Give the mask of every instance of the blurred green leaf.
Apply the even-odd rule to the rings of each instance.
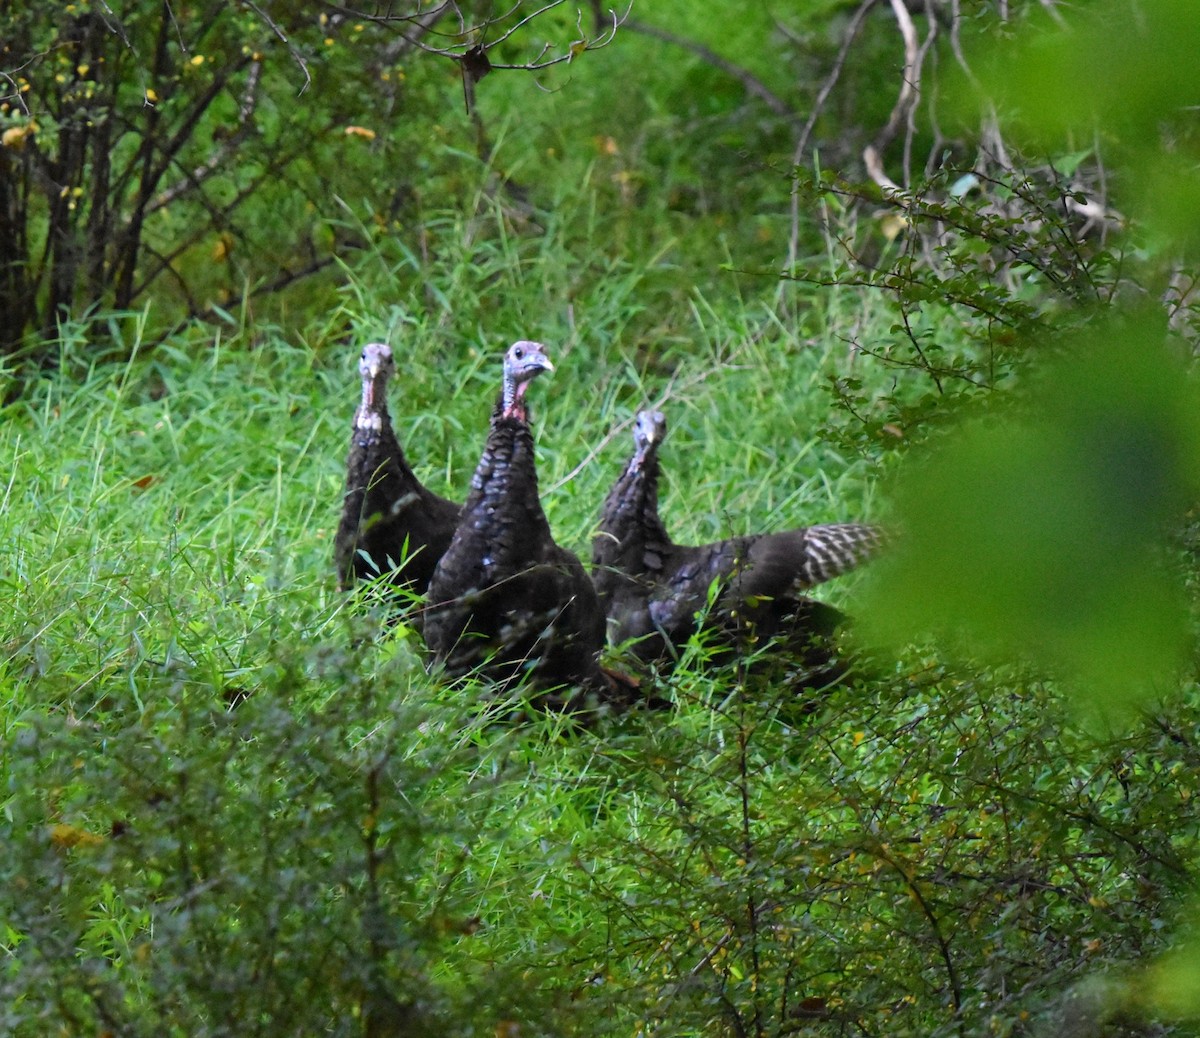
[[[1193,114],[1200,99],[1200,18],[1194,0],[1147,0],[1133,5],[1122,0],[1107,0],[1066,16],[1039,11],[1031,16],[1017,40],[997,45],[988,39],[979,77],[984,93],[1016,121],[1019,136],[1052,154],[1075,155],[1080,133],[1085,141],[1099,133],[1109,160],[1117,159],[1124,171],[1114,188],[1122,207],[1129,206],[1147,226],[1174,241],[1200,240],[1200,184],[1195,175],[1200,159],[1200,143]]]
[[[1200,98],[1200,68],[1195,59],[1200,50],[1200,20],[1193,0],[1147,0],[1132,4],[1124,0],[1108,0],[1069,14],[1067,22],[1051,17],[1047,11],[1034,11],[1016,43],[990,47],[982,78],[985,88],[1017,108],[1024,124],[1047,140],[1074,129],[1087,129],[1095,117],[1132,142],[1139,139],[1156,146],[1160,140],[1160,121],[1165,113],[1182,113]]]
[[[1181,925],[1175,936],[1174,946],[1148,965],[1144,970],[1142,987],[1146,1001],[1159,1011],[1177,1019],[1200,1020],[1200,898],[1193,896],[1186,908]]]
[[[961,635],[971,650],[1000,659],[1027,658],[1070,680],[1092,707],[1120,709],[1172,689],[1189,644],[1182,588],[1165,563],[1166,526],[1195,498],[1200,484],[1200,396],[1192,379],[1164,347],[1160,323],[1153,318],[1099,324],[1072,340],[1008,412],[975,421],[903,474],[896,489],[896,511],[903,538],[890,564],[880,566],[873,590],[873,624],[884,637],[904,642],[917,630]]]
[[[1150,1004],[1176,1018],[1195,1019],[1200,1016],[1200,940],[1193,935],[1191,939],[1162,957],[1147,970]]]

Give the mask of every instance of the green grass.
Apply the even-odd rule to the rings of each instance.
[[[649,271],[624,262],[563,295],[563,272],[599,262],[597,251],[566,236],[513,237],[500,220],[444,263],[453,309],[430,309],[377,285],[369,265],[306,345],[264,329],[192,335],[125,364],[91,363],[83,343],[65,342],[59,367],[4,412],[0,574],[8,607],[1,655],[4,809],[12,832],[0,877],[7,894],[0,1025],[15,1035],[90,1032],[220,1034],[260,1019],[263,1034],[359,1034],[390,1013],[414,1013],[433,1034],[491,1034],[505,1020],[532,1034],[787,1034],[801,1021],[826,1034],[856,1025],[875,1034],[1008,1033],[1096,960],[1123,961],[1152,947],[1194,855],[1194,826],[1162,826],[1198,791],[1187,709],[1114,745],[1074,733],[1041,683],[1019,673],[953,671],[916,653],[871,661],[863,683],[835,692],[814,715],[799,713],[786,687],[704,670],[700,645],[665,687],[676,711],[611,719],[591,731],[567,732],[554,717],[518,729],[487,722],[476,686],[443,687],[426,674],[411,631],[378,626],[368,596],[340,597],[328,567],[362,340],[388,338],[402,361],[390,405],[415,466],[434,488],[461,497],[476,463],[506,341],[521,334],[545,339],[559,368],[533,390],[543,500],[559,540],[585,555],[600,500],[629,452],[629,419],[644,402],[661,403],[670,418],[663,511],[679,540],[872,515],[881,460],[839,448],[825,380],[854,370],[881,392],[888,380],[847,357],[838,337],[863,321],[860,308],[828,306],[802,341],[753,297],[690,290],[655,318],[662,342],[629,336]],[[854,611],[853,580],[822,596]]]
[[[155,313],[105,318],[120,364],[94,351],[86,325],[65,328],[57,364],[0,414],[0,740],[0,1033],[17,1035],[496,1035],[696,1035],[1019,1035],[1058,1031],[1074,985],[1134,969],[1165,944],[1196,866],[1199,758],[1195,690],[1112,739],[1077,729],[1052,683],[1023,667],[952,665],[930,644],[863,652],[862,678],[813,705],[773,676],[707,668],[701,639],[655,690],[676,702],[671,712],[614,717],[579,732],[553,716],[512,727],[488,716],[486,689],[428,675],[413,631],[385,624],[370,591],[339,595],[330,566],[362,342],[388,340],[399,361],[390,407],[413,466],[434,490],[462,498],[482,446],[505,345],[521,336],[545,341],[558,370],[531,390],[543,502],[558,540],[586,557],[601,501],[628,454],[633,413],[651,403],[667,412],[663,514],[678,541],[883,515],[880,486],[906,445],[944,427],[961,399],[944,400],[914,359],[891,297],[843,283],[819,289],[744,271],[775,269],[788,236],[787,138],[748,125],[740,93],[697,61],[660,68],[656,42],[633,38],[632,60],[607,50],[569,68],[569,89],[543,95],[529,80],[491,76],[479,98],[496,151],[489,167],[450,146],[437,155],[430,188],[393,227],[353,198],[335,207],[360,248],[275,325],[248,314],[147,347]],[[946,364],[987,368],[977,315],[931,298],[912,316],[923,343]],[[845,274],[843,257],[805,225],[804,257],[815,277]],[[820,597],[856,614],[863,600],[856,575],[822,588]],[[792,75],[759,50],[753,69],[783,91]],[[854,215],[825,200],[832,233],[855,241]],[[737,24],[745,39],[772,31],[766,11]],[[1143,1012],[1113,989],[1097,1013]],[[457,107],[445,109],[449,140],[469,132]],[[526,189],[528,207],[496,186],[499,173]]]

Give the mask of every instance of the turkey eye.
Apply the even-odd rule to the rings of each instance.
[[[518,360],[523,358],[524,354],[524,350],[522,348],[518,348],[514,351],[514,355]]]

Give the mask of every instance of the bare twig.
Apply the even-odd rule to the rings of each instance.
[[[906,121],[911,110],[919,100],[920,69],[922,52],[913,20],[903,0],[889,0],[902,36],[905,58],[901,86],[897,99],[887,122],[872,142],[863,150],[863,160],[868,176],[889,194],[903,190],[884,171],[882,163],[882,152],[894,138],[901,125]]]
[[[104,23],[111,33],[119,37],[124,45],[130,49],[131,44],[123,25],[106,0],[101,0],[101,5],[106,13],[111,17],[111,22],[108,18],[103,19]]]
[[[537,70],[564,63],[570,63],[578,54],[586,51],[602,49],[612,43],[619,27],[626,26],[633,0],[629,0],[629,4],[621,15],[611,8],[612,25],[605,32],[592,39],[576,41],[569,46],[567,53],[542,61],[540,57],[550,49],[549,43],[544,46],[536,60],[523,64],[494,64],[493,68],[512,70]]]
[[[461,26],[461,12],[452,0],[446,1],[428,10],[409,14],[394,13],[390,8],[385,14],[372,13],[334,3],[326,2],[321,5],[325,8],[355,21],[381,24],[410,23],[422,25],[430,18],[437,19],[451,9],[459,14]],[[466,32],[465,28],[461,31]]]
[[[868,14],[879,0],[864,0],[855,12],[847,26],[832,68],[814,99],[809,115],[797,139],[792,156],[792,168],[798,167],[803,160],[811,134],[829,96],[842,74],[851,48],[857,37]],[[798,255],[800,231],[800,212],[799,193],[793,190],[790,201],[790,226],[786,269],[790,269],[795,265]],[[784,283],[781,279],[778,292],[783,292]]]
[[[1041,4],[1055,22],[1061,27],[1067,24],[1064,18],[1058,10],[1054,0],[1040,0]],[[1005,10],[1006,19],[1007,21],[1007,13]]]
[[[732,363],[746,345],[741,343],[724,359],[718,364],[703,369],[685,379],[680,379],[677,375],[673,375],[660,395],[649,406],[654,409],[662,409],[666,403],[679,393],[702,383],[719,371],[731,371]],[[589,451],[582,461],[569,472],[547,488],[547,493],[553,493],[577,477],[586,467],[592,463],[611,441],[631,427],[635,418],[631,417],[610,429]]]
[[[22,64],[12,69],[0,71],[0,76],[6,80],[12,85],[13,93],[10,98],[5,96],[5,100],[11,101],[15,100],[25,114],[29,115],[30,111],[23,94],[14,77],[47,57],[56,50],[62,49],[65,45],[57,42],[55,45],[31,56]]]
[[[552,0],[518,21],[490,45],[494,46],[504,42],[515,33],[533,20],[545,13],[561,5],[565,0]]]
[[[912,152],[913,142],[917,134],[915,115],[919,96],[914,96],[905,116],[905,134],[903,156],[904,185],[911,188]],[[919,94],[919,79],[926,57],[938,34],[938,19],[933,7],[934,0],[925,0],[928,30],[924,39],[920,45],[916,60],[914,73],[915,81],[918,85],[915,93]],[[932,124],[936,125],[936,119],[931,119]]]
[[[220,147],[214,150],[205,161],[179,181],[162,191],[147,207],[148,214],[168,206],[180,196],[197,187],[209,177],[226,166],[226,161],[246,136],[251,118],[257,106],[257,90],[261,79],[262,61],[253,61],[248,71],[247,81],[239,108],[237,128],[224,139]]]
[[[8,72],[4,71],[0,71],[0,77],[9,82],[12,87],[12,94],[6,97],[6,101],[10,98],[16,101],[25,116],[30,116],[30,111],[19,87],[12,75]]]
[[[413,23],[414,27],[411,34],[401,34],[385,48],[382,57],[385,62],[395,62],[403,54],[418,48],[422,37],[429,35],[438,35],[435,26],[447,7],[455,5],[444,4],[430,10],[418,18],[404,19]],[[459,35],[465,35],[467,31],[459,11],[460,31]],[[381,19],[369,19],[377,21]]]
[[[301,69],[304,75],[305,81],[298,93],[302,95],[311,83],[311,75],[306,62],[303,56],[276,22],[252,0],[241,0],[244,4],[257,14],[268,26],[277,37],[287,48],[291,56]]]
[[[489,27],[499,23],[516,13],[521,5],[519,0],[509,10],[468,27],[456,3],[444,3],[419,16],[394,14],[390,10],[385,14],[371,14],[332,3],[324,4],[328,8],[356,19],[385,25],[412,24],[420,30],[417,34],[401,32],[400,36],[409,46],[427,53],[462,61],[469,51],[481,50],[485,54],[535,19],[564,4],[568,0],[549,0],[532,13],[520,19],[495,40],[485,43],[481,39]],[[532,60],[520,63],[488,63],[491,69],[534,71],[570,62],[582,51],[602,49],[611,43],[618,29],[627,19],[632,3],[620,14],[610,9],[612,24],[593,38],[576,40],[569,45],[566,52],[549,58],[544,57],[554,49],[552,44],[546,42]],[[436,21],[451,10],[459,16],[459,27],[454,33],[439,33],[434,28]],[[436,35],[461,41],[452,46],[439,47],[430,45],[421,38],[425,35]]]

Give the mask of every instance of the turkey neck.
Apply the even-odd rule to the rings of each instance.
[[[362,402],[355,415],[353,434],[354,443],[362,452],[357,465],[366,471],[359,472],[368,501],[394,494],[397,489],[417,489],[417,481],[395,434],[386,401],[386,378],[364,378]],[[385,465],[396,468],[391,477],[400,479],[404,487],[388,488],[383,478]]]
[[[390,426],[390,416],[387,409],[386,396],[387,378],[378,374],[374,377],[364,377],[362,383],[362,400],[354,421],[355,432],[363,438],[368,438],[372,433],[377,434],[384,428]]]
[[[617,564],[620,559],[628,558],[633,569],[640,569],[642,564],[641,552],[647,548],[664,552],[673,545],[658,514],[658,488],[660,469],[656,448],[652,447],[637,449],[611,493],[610,500],[616,504],[611,510],[606,504],[605,513],[614,517],[597,539],[600,546],[600,563],[610,565]]]
[[[527,421],[504,411],[494,414],[484,451],[472,480],[471,495],[464,507],[464,517],[471,515],[477,524],[501,523],[513,526],[513,531],[527,541],[534,535],[550,539],[549,525],[539,501],[533,437]]]
[[[519,383],[512,377],[506,373],[503,382],[500,403],[501,415],[528,426],[529,416],[524,397],[529,384],[528,379]]]

